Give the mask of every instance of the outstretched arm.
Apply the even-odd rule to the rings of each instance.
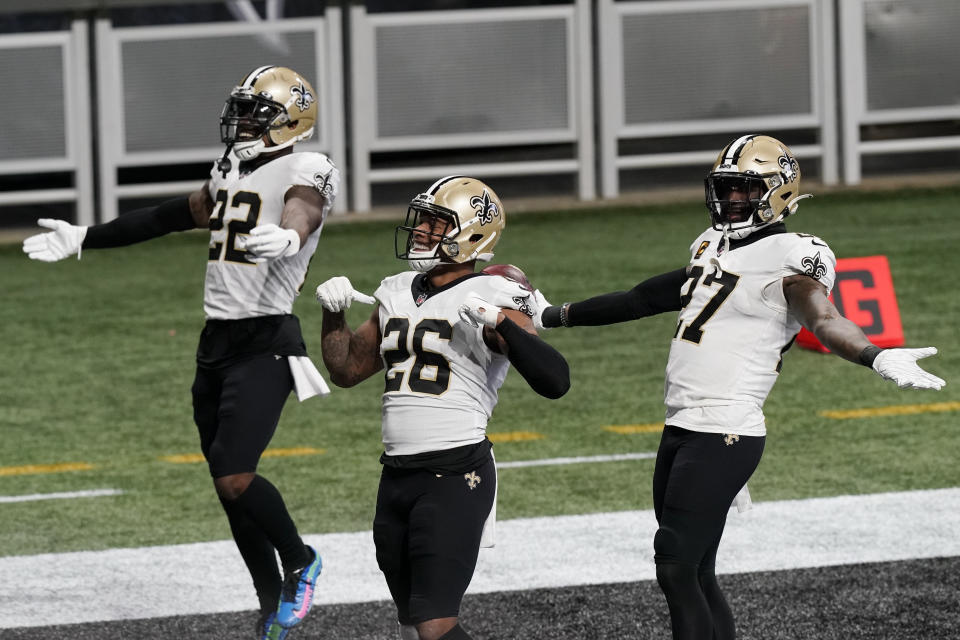
[[[168,200],[156,206],[143,208],[128,212],[107,223],[85,226],[73,225],[63,220],[39,219],[38,224],[53,231],[29,236],[23,243],[23,250],[32,259],[50,262],[58,261],[75,254],[79,256],[82,249],[110,248],[129,245],[164,235],[171,232],[206,227],[214,204],[205,186],[189,195]]]
[[[669,311],[680,311],[681,288],[688,278],[686,267],[647,279],[630,290],[599,295],[579,302],[547,307],[542,314],[543,326],[549,328],[561,326],[593,326],[606,325],[628,321]]]
[[[859,327],[851,321],[843,317],[830,300],[826,288],[820,283],[807,275],[793,275],[783,279],[783,290],[790,312],[826,347],[844,359],[870,367],[885,379],[892,380],[901,388],[926,388],[939,389],[946,383],[941,379],[923,370],[916,364],[916,360],[937,353],[936,348],[914,349],[882,349],[872,344]]]

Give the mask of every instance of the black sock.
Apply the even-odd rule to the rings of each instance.
[[[296,571],[306,566],[312,560],[287,510],[281,494],[270,482],[257,474],[246,489],[235,502],[266,536],[278,552],[284,572]]]
[[[278,567],[275,549],[261,529],[253,522],[235,502],[229,502],[221,498],[220,500],[229,521],[232,534],[238,549],[252,577],[262,612],[275,610],[279,599],[282,580]]]
[[[713,623],[711,611],[699,584],[697,567],[684,564],[657,563],[656,568],[656,578],[667,600],[671,621],[673,640],[696,640],[713,637]]]
[[[458,623],[438,640],[473,640],[472,637]]]
[[[711,567],[709,571],[701,567],[698,577],[702,591],[711,610],[714,633],[714,640],[732,640],[736,637],[734,616],[728,603],[719,585],[715,574]]]

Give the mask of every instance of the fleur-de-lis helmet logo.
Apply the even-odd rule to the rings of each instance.
[[[804,273],[818,280],[827,274],[827,267],[821,259],[819,251],[813,257],[807,256],[801,262],[801,264],[805,269]]]
[[[500,212],[497,203],[492,200],[485,188],[482,195],[473,196],[470,201],[470,206],[473,207],[481,225],[492,223],[495,217],[500,217]]]
[[[799,170],[799,166],[796,160],[792,156],[785,154],[778,157],[778,163],[781,168],[781,173],[784,180],[788,183],[793,182],[797,177]]]
[[[304,84],[303,82],[299,82],[299,83],[290,87],[290,92],[295,98],[295,103],[297,107],[301,112],[306,111],[316,98]]]

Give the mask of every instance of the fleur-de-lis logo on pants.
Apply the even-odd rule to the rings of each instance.
[[[473,490],[481,481],[481,476],[477,475],[475,471],[471,471],[471,472],[464,475],[464,479],[465,479],[470,490]]]
[[[724,441],[727,446],[730,446],[739,441],[740,436],[735,434],[724,434]]]

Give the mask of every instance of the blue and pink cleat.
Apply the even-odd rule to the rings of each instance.
[[[300,623],[310,610],[313,600],[316,581],[321,572],[322,566],[321,556],[311,547],[307,546],[308,551],[312,554],[312,558],[306,567],[298,571],[286,574],[283,582],[276,620],[279,625],[288,630]]]

